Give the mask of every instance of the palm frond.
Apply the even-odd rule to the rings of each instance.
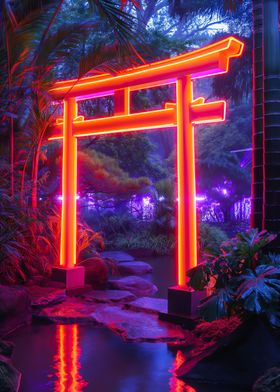
[[[122,6],[117,4],[111,0],[89,0],[89,4],[93,10],[98,12],[103,19],[107,21],[110,26],[114,31],[117,40],[120,44],[120,48],[125,52],[138,57],[139,60],[143,61],[143,59],[139,53],[136,49],[136,46],[143,46],[143,41],[144,31],[137,26],[137,35],[136,32],[136,25],[137,19],[133,15],[129,14],[123,10]]]
[[[121,53],[121,45],[117,42],[112,44],[108,44],[101,42],[95,42],[81,57],[79,63],[79,78],[86,75],[89,71],[94,70],[94,72],[107,72],[112,74],[117,72],[127,66],[130,66],[138,63],[137,58],[134,56],[128,55],[126,56]]]

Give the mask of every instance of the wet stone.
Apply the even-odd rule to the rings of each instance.
[[[139,341],[184,343],[193,335],[188,331],[184,331],[181,327],[159,320],[156,314],[141,313],[128,310],[116,306],[108,305],[103,305],[96,308],[92,315],[93,320],[101,326],[105,326],[117,333],[124,339],[127,341],[141,342]]]
[[[124,277],[117,280],[113,280],[109,281],[110,288],[122,290],[126,290],[131,292],[138,297],[145,297],[154,295],[157,291],[157,287],[152,283],[140,277],[136,276],[126,276],[128,277]]]
[[[134,261],[134,257],[125,252],[121,251],[105,251],[100,253],[100,254],[103,258],[107,258],[115,260],[117,262],[127,262]]]
[[[128,291],[122,290],[94,290],[89,292],[82,296],[82,298],[86,301],[90,302],[109,303],[124,303],[135,300],[135,295]]]
[[[50,287],[32,286],[28,286],[27,290],[31,298],[31,306],[34,308],[42,308],[48,306],[54,305],[62,302],[66,300],[66,294],[64,289],[61,289]]]
[[[120,262],[117,267],[118,267],[118,270],[121,275],[143,275],[151,272],[152,271],[152,267],[148,263],[140,261],[134,261],[130,262]]]
[[[149,313],[153,313],[157,314],[161,312],[166,313],[167,311],[167,299],[157,298],[145,297],[141,297],[143,298],[138,298],[135,300],[125,305],[125,308],[130,309],[135,311],[139,311]]]
[[[92,320],[91,314],[94,310],[96,305],[93,303],[84,302],[78,299],[73,298],[68,298],[62,303],[55,305],[51,307],[47,307],[43,309],[35,316],[41,320],[46,320],[51,321],[55,323],[78,323],[80,324],[93,323],[93,318]]]

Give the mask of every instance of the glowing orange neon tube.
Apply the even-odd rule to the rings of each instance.
[[[157,129],[177,126],[176,104],[172,103],[167,103],[166,108],[161,110],[157,110],[146,112],[118,115],[108,117],[89,120],[84,120],[82,115],[73,120],[73,136],[79,137],[103,135],[106,134],[113,134],[121,132],[131,132],[143,130]],[[224,121],[225,117],[225,109],[226,105],[225,101],[219,101],[197,104],[197,100],[190,105],[190,112],[191,120],[193,124],[199,124],[207,122],[213,122]],[[63,122],[58,122],[54,128],[49,140],[62,139],[63,135],[62,129],[63,127]]]
[[[195,154],[193,125],[225,120],[226,101],[206,102],[201,97],[193,100],[192,79],[199,78],[228,71],[229,58],[241,56],[244,44],[236,39],[231,37],[224,40],[187,54],[128,70],[116,76],[105,74],[93,77],[56,83],[54,87],[50,92],[55,99],[67,93],[64,102],[64,118],[57,122],[51,140],[63,138],[62,201],[61,240],[60,263],[63,267],[72,268],[76,262],[76,200],[77,178],[77,138],[93,135],[101,135],[177,126],[177,166],[178,188],[178,284],[185,285],[186,281],[186,270],[197,264],[195,185]],[[130,91],[174,82],[176,82],[176,103],[166,103],[164,109],[138,113],[130,113]],[[115,116],[89,120],[77,115],[77,101],[89,97],[104,96],[114,93]]]
[[[64,101],[64,112],[63,135],[63,150],[62,173],[62,195],[63,199],[62,204],[61,233],[60,261],[60,265],[70,268],[76,264],[76,204],[77,182],[77,139],[72,135],[73,120],[77,115],[77,105],[74,98],[70,98]]]
[[[50,91],[53,97],[60,98],[65,96],[72,97],[86,96],[88,94],[94,94],[107,91],[121,89],[129,87],[132,88],[140,89],[142,84],[145,86],[154,86],[156,82],[169,80],[175,82],[178,77],[188,74],[193,78],[198,78],[227,72],[229,59],[241,55],[243,48],[242,42],[233,37],[230,37],[197,50],[178,56],[127,70],[116,76],[106,74],[80,79],[58,82],[55,85]]]

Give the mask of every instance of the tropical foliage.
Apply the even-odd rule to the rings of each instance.
[[[206,289],[212,293],[201,304],[200,309],[202,317],[209,321],[226,316],[237,315],[241,318],[253,314],[267,317],[271,324],[280,327],[280,315],[279,311],[280,295],[280,260],[278,256],[270,254],[265,254],[263,250],[276,236],[265,231],[259,232],[255,228],[246,232],[237,234],[236,237],[222,244],[218,255],[209,255],[207,259],[196,267],[190,270],[187,274],[189,278],[189,286],[196,290],[201,290]]]
[[[33,209],[25,205],[21,204],[19,195],[15,193],[13,197],[9,196],[7,191],[9,182],[9,170],[3,170],[4,165],[1,161],[0,168],[1,181],[0,195],[1,193],[0,203],[0,282],[12,284],[23,283],[36,278],[46,277],[50,275],[52,265],[57,265],[59,261],[60,223],[60,211],[56,208],[50,207],[47,202],[38,209],[35,214]],[[79,222],[78,227],[78,233],[77,252],[78,258],[81,262],[88,257],[89,254],[93,256],[104,247],[103,237],[98,233],[93,231],[89,226],[84,223]]]
[[[1,30],[0,41],[0,89],[1,93],[0,112],[2,147],[4,160],[0,164],[1,175],[0,236],[0,281],[8,283],[24,282],[38,274],[49,274],[51,264],[57,263],[59,259],[58,254],[60,233],[59,218],[60,214],[57,208],[50,208],[48,202],[44,201],[38,205],[39,197],[38,189],[43,190],[47,188],[47,182],[50,172],[48,168],[48,155],[52,148],[47,149],[43,145],[48,132],[52,125],[59,107],[52,104],[46,92],[55,80],[67,76],[82,76],[93,69],[97,72],[106,70],[112,71],[129,64],[142,60],[134,46],[141,42],[141,28],[137,27],[138,35],[134,34],[135,18],[123,9],[127,2],[116,2],[109,0],[91,0],[86,4],[63,0],[58,1],[46,0],[38,2],[30,1],[5,1],[1,2],[0,13]],[[80,261],[103,246],[103,238],[85,224],[79,223],[77,251]],[[125,173],[112,167],[112,162],[107,162],[106,168],[112,176],[119,175],[122,186],[128,185],[135,190],[146,179],[130,179]],[[88,153],[87,161],[95,159],[95,165],[100,166],[97,156],[91,157]],[[9,154],[7,154],[7,140],[9,140]]]

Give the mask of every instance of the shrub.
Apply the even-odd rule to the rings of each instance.
[[[27,207],[20,204],[16,198],[10,198],[5,190],[0,190],[0,213],[1,217],[0,224],[0,282],[10,284],[25,283],[28,279],[38,275],[50,276],[52,265],[58,263],[59,257],[60,227],[60,214],[54,209],[43,206],[39,209],[35,211]],[[77,252],[81,260],[96,253],[96,250],[103,247],[103,240],[99,233],[96,233],[86,225],[78,223],[79,240],[77,246]]]
[[[152,234],[150,231],[141,231],[138,233],[133,233],[122,235],[117,236],[113,241],[108,243],[108,247],[116,249],[148,249],[152,251],[156,255],[163,255],[168,254],[174,249],[175,245],[175,240],[174,236],[161,234],[157,235]]]
[[[221,228],[204,223],[200,223],[198,233],[198,238],[199,248],[202,255],[204,255],[208,253],[214,254],[218,254],[218,253],[220,249],[220,244],[227,240],[228,238],[225,232],[220,229]]]
[[[189,286],[196,290],[209,289],[213,292],[203,301],[200,307],[201,314],[203,318],[209,321],[226,316],[237,315],[242,318],[251,314],[264,315],[273,326],[280,326],[280,260],[278,256],[263,254],[263,248],[275,238],[275,235],[263,231],[259,233],[257,229],[252,229],[244,233],[238,233],[234,239],[224,242],[221,246],[219,255],[209,255],[207,259],[196,267],[187,272],[189,279]]]

